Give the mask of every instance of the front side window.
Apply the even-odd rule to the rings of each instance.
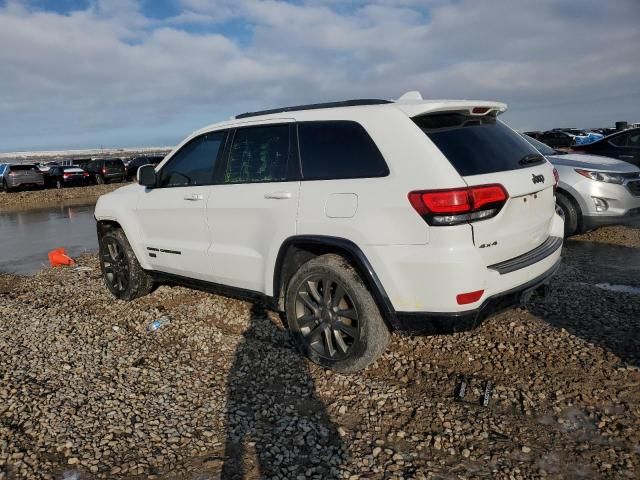
[[[226,132],[212,132],[193,139],[178,151],[160,171],[159,187],[177,187],[203,185],[209,185],[213,183],[214,169],[225,138]]]
[[[351,121],[319,121],[317,122],[302,122],[298,124],[299,140],[303,179],[308,180],[339,179],[381,177],[389,174],[388,168],[378,148],[361,125]]]
[[[261,126],[241,128],[236,131],[230,151],[229,159],[224,176],[224,184],[287,181],[290,138],[290,125],[267,125]]]

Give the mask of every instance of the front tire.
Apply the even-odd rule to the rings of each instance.
[[[140,265],[123,231],[118,228],[108,230],[100,237],[99,246],[100,264],[103,278],[107,287],[116,298],[129,301],[147,294],[153,289],[153,279]]]
[[[343,373],[349,373],[359,371],[375,361],[385,350],[389,341],[390,333],[371,294],[357,272],[343,257],[333,254],[327,254],[315,258],[302,265],[289,282],[285,296],[285,306],[287,322],[299,349],[314,362],[324,367]]]
[[[559,192],[556,192],[556,203],[562,211],[564,218],[564,237],[567,238],[578,233],[579,219],[579,213],[573,202],[565,195]]]

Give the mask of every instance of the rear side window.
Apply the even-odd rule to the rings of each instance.
[[[629,135],[627,134],[623,134],[615,137],[608,141],[613,145],[618,146],[626,146]]]
[[[218,131],[203,135],[192,140],[180,149],[161,170],[159,187],[179,187],[212,184],[215,165],[225,138],[226,133]]]
[[[321,121],[317,122],[300,122],[298,125],[300,152],[302,163],[302,175],[304,180],[316,180],[379,177],[388,175],[389,171],[383,157],[373,141],[361,125],[355,122],[345,121]]]
[[[34,171],[38,169],[33,165],[11,165],[10,167],[10,171]]]
[[[263,126],[241,128],[236,131],[230,151],[228,163],[224,176],[224,184],[285,181],[287,177],[290,146],[290,125],[267,125]]]
[[[444,113],[413,118],[415,122],[434,143],[454,167],[461,176],[467,176],[519,169],[529,167],[546,161],[532,145],[493,116],[487,115],[481,117],[467,115],[460,113]]]

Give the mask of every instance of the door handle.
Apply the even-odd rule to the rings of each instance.
[[[191,194],[189,195],[185,195],[183,198],[188,201],[199,201],[204,199],[202,198],[204,198],[202,194]]]
[[[286,192],[278,191],[280,192],[275,192],[265,193],[264,196],[265,199],[289,199],[293,196],[290,192]]]

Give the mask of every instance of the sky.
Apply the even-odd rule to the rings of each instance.
[[[174,145],[195,129],[242,112],[298,104],[356,98],[396,99],[408,90],[419,90],[426,99],[458,98],[502,101],[510,105],[502,120],[519,130],[611,126],[616,121],[640,122],[640,0],[294,0],[0,0],[0,151]]]

